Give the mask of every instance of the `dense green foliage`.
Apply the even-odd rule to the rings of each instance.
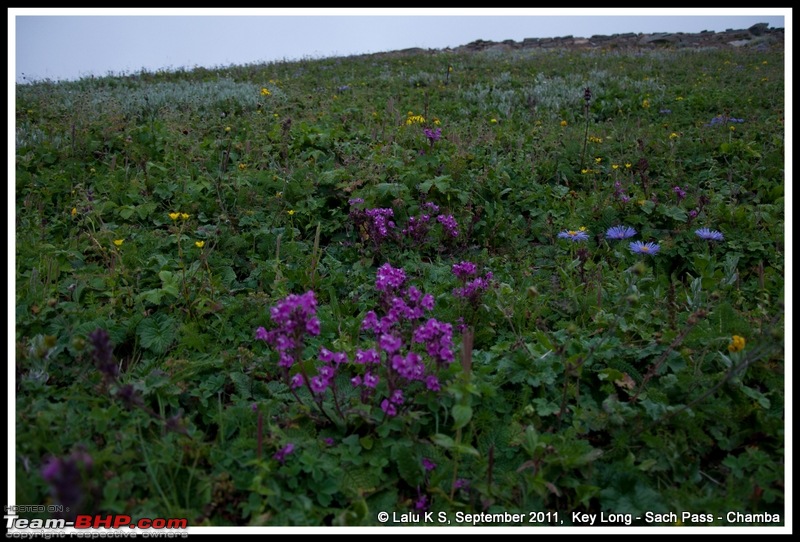
[[[194,525],[378,525],[377,512],[558,512],[543,522],[573,524],[572,512],[633,514],[691,511],[714,514],[713,525],[727,525],[726,512],[784,514],[784,50],[724,50],[566,51],[366,56],[32,84],[16,88],[16,493],[18,503],[65,503],[53,457],[77,469],[72,514],[100,512],[145,517],[188,517]],[[321,346],[354,358],[358,349],[375,347],[361,322],[384,302],[375,288],[376,272],[387,261],[436,302],[430,316],[451,324],[455,361],[439,370],[440,391],[414,387],[395,416],[379,400],[363,401],[343,374],[334,382],[339,396],[291,389],[275,348],[255,338],[257,327],[274,328],[269,310],[290,294],[315,292],[320,329],[296,354],[295,366],[313,373]],[[491,274],[490,286],[469,300],[452,293],[462,285],[451,267],[464,260]],[[436,219],[424,236],[401,232],[422,216],[428,202],[459,224],[456,238]],[[382,238],[358,209],[392,209],[395,226]],[[620,224],[637,231],[632,239],[610,240],[605,232]],[[629,250],[630,241],[654,242],[661,250],[641,255]],[[694,233],[701,226],[720,231],[724,240],[703,240]],[[104,357],[100,329],[108,332],[114,363]]]

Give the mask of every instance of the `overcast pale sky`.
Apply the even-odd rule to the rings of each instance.
[[[414,47],[437,49],[460,46],[479,39],[496,41],[565,36],[585,37],[623,33],[723,31],[727,29],[745,29],[760,22],[787,29],[787,43],[791,32],[791,8],[664,9],[556,8],[494,9],[437,8],[369,9],[318,8],[202,9],[190,8],[150,9],[9,8],[9,81],[54,80],[74,80],[82,77],[111,75],[168,69],[222,66],[383,52]]]

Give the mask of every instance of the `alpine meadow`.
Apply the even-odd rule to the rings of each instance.
[[[629,47],[396,51],[391,53],[37,82],[16,85],[15,199],[16,502],[49,505],[68,521],[82,515],[126,515],[136,518],[187,518],[190,526],[356,526],[405,525],[586,526],[595,517],[613,526],[783,526],[785,521],[784,246],[784,45],[782,40],[757,46],[679,47],[669,44]]]

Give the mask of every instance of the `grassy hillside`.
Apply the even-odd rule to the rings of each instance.
[[[455,525],[462,514],[521,513],[524,525],[579,525],[582,512],[636,525],[784,525],[784,54],[782,48],[678,49],[394,54],[158,73],[16,87],[16,494],[18,503],[51,504],[66,517],[95,513],[189,519],[189,525],[376,525],[426,511]],[[755,514],[733,524],[728,511]],[[469,516],[490,525],[495,516]]]

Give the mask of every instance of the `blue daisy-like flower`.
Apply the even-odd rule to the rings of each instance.
[[[712,230],[708,228],[699,228],[701,229],[695,230],[695,234],[700,238],[705,240],[716,241],[720,241],[724,240],[724,235],[720,232],[716,230]]]
[[[651,242],[646,243],[641,241],[634,241],[636,242],[631,242],[629,246],[632,253],[654,255],[660,251],[660,247],[657,243]]]
[[[632,237],[637,233],[635,229],[631,227],[625,226],[620,225],[609,228],[606,233],[606,238],[614,240],[623,240]]]
[[[585,241],[589,239],[588,233],[584,230],[566,230],[559,233],[558,237],[562,239],[567,239],[576,242]]]

